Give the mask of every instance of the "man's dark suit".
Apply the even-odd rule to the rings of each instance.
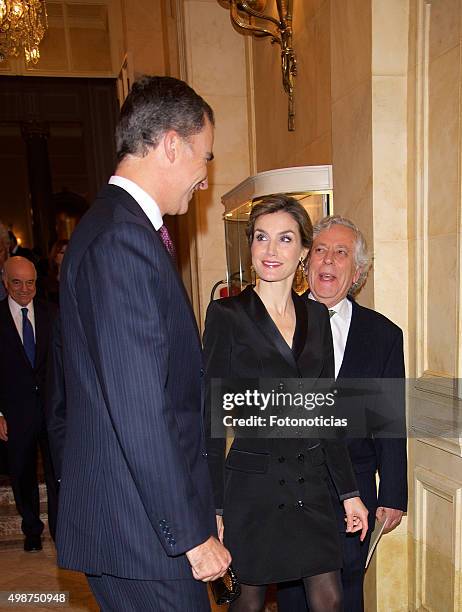
[[[338,379],[384,378],[397,379],[404,379],[403,337],[401,329],[380,313],[361,306],[352,301],[352,316],[343,359]],[[373,529],[377,507],[381,506],[407,511],[407,467],[406,440],[402,438],[366,438],[349,440],[348,446],[362,500],[369,510],[369,526]],[[343,540],[344,546],[344,568],[342,572],[345,612],[360,612],[363,608],[363,576],[371,530],[361,545],[358,537],[346,535]],[[279,591],[278,598],[282,612],[302,612],[307,609],[301,586]],[[380,477],[378,497],[375,476],[377,470]],[[343,524],[343,513],[339,507],[339,521]],[[406,410],[403,402],[402,411]]]
[[[44,390],[49,338],[54,312],[48,305],[38,300],[34,300],[36,352],[36,361],[34,369],[28,359],[9,308],[8,297],[0,302],[0,410],[5,417],[8,429],[8,440],[5,444],[7,448],[8,468],[18,511],[22,517],[22,528],[25,536],[40,536],[43,530],[43,524],[40,519],[40,507],[37,474],[37,447],[40,446],[48,495],[48,516],[50,531],[54,537],[56,521],[56,494],[55,481],[50,462],[44,415]]]
[[[195,320],[179,276],[157,233],[136,201],[124,189],[108,184],[73,233],[62,267],[60,300],[66,399],[66,410],[49,416],[49,432],[58,438],[51,448],[63,448],[63,456],[55,459],[56,466],[62,466],[57,536],[58,562],[60,566],[92,574],[144,580],[171,580],[192,579],[191,568],[184,553],[216,534],[215,516],[206,457],[202,409],[201,348]],[[64,446],[58,440],[65,436]]]

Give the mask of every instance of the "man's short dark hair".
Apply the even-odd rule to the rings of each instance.
[[[205,116],[214,126],[214,114],[210,106],[190,87],[185,82],[172,77],[150,76],[144,76],[133,84],[132,88],[122,107],[119,122],[116,129],[116,141],[117,157],[120,162],[128,154],[143,156],[147,154],[150,147],[156,147],[164,133],[170,130],[175,130],[183,139],[198,133],[205,127]]]

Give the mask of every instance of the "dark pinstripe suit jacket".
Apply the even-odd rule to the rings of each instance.
[[[51,414],[51,430],[58,436],[64,427],[66,433],[63,453],[57,539],[58,563],[62,566],[94,574],[107,573],[117,576],[142,579],[191,578],[191,570],[184,553],[215,533],[215,517],[206,458],[202,409],[201,350],[195,320],[182,284],[169,256],[151,224],[135,200],[118,186],[107,185],[75,231],[67,251],[62,271],[60,296],[64,369],[66,390],[66,415],[56,427]]]

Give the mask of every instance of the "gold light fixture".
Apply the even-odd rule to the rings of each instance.
[[[295,53],[292,44],[292,34],[293,0],[276,0],[278,19],[265,13],[267,0],[218,0],[219,3],[229,9],[232,22],[241,33],[250,33],[257,37],[270,37],[272,44],[277,43],[281,49],[281,58],[282,80],[284,89],[288,95],[288,131],[295,131],[294,86],[294,81],[297,71]]]
[[[10,57],[17,57],[23,49],[27,65],[37,63],[40,57],[39,46],[47,28],[47,14],[44,0],[0,0],[0,61],[4,61]]]

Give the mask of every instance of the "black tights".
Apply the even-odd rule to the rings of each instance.
[[[340,574],[340,571],[334,571],[305,578],[303,580],[308,605],[311,612],[343,612],[343,598]],[[229,608],[229,612],[261,612],[264,606],[267,585],[258,586],[241,584],[241,595]]]

